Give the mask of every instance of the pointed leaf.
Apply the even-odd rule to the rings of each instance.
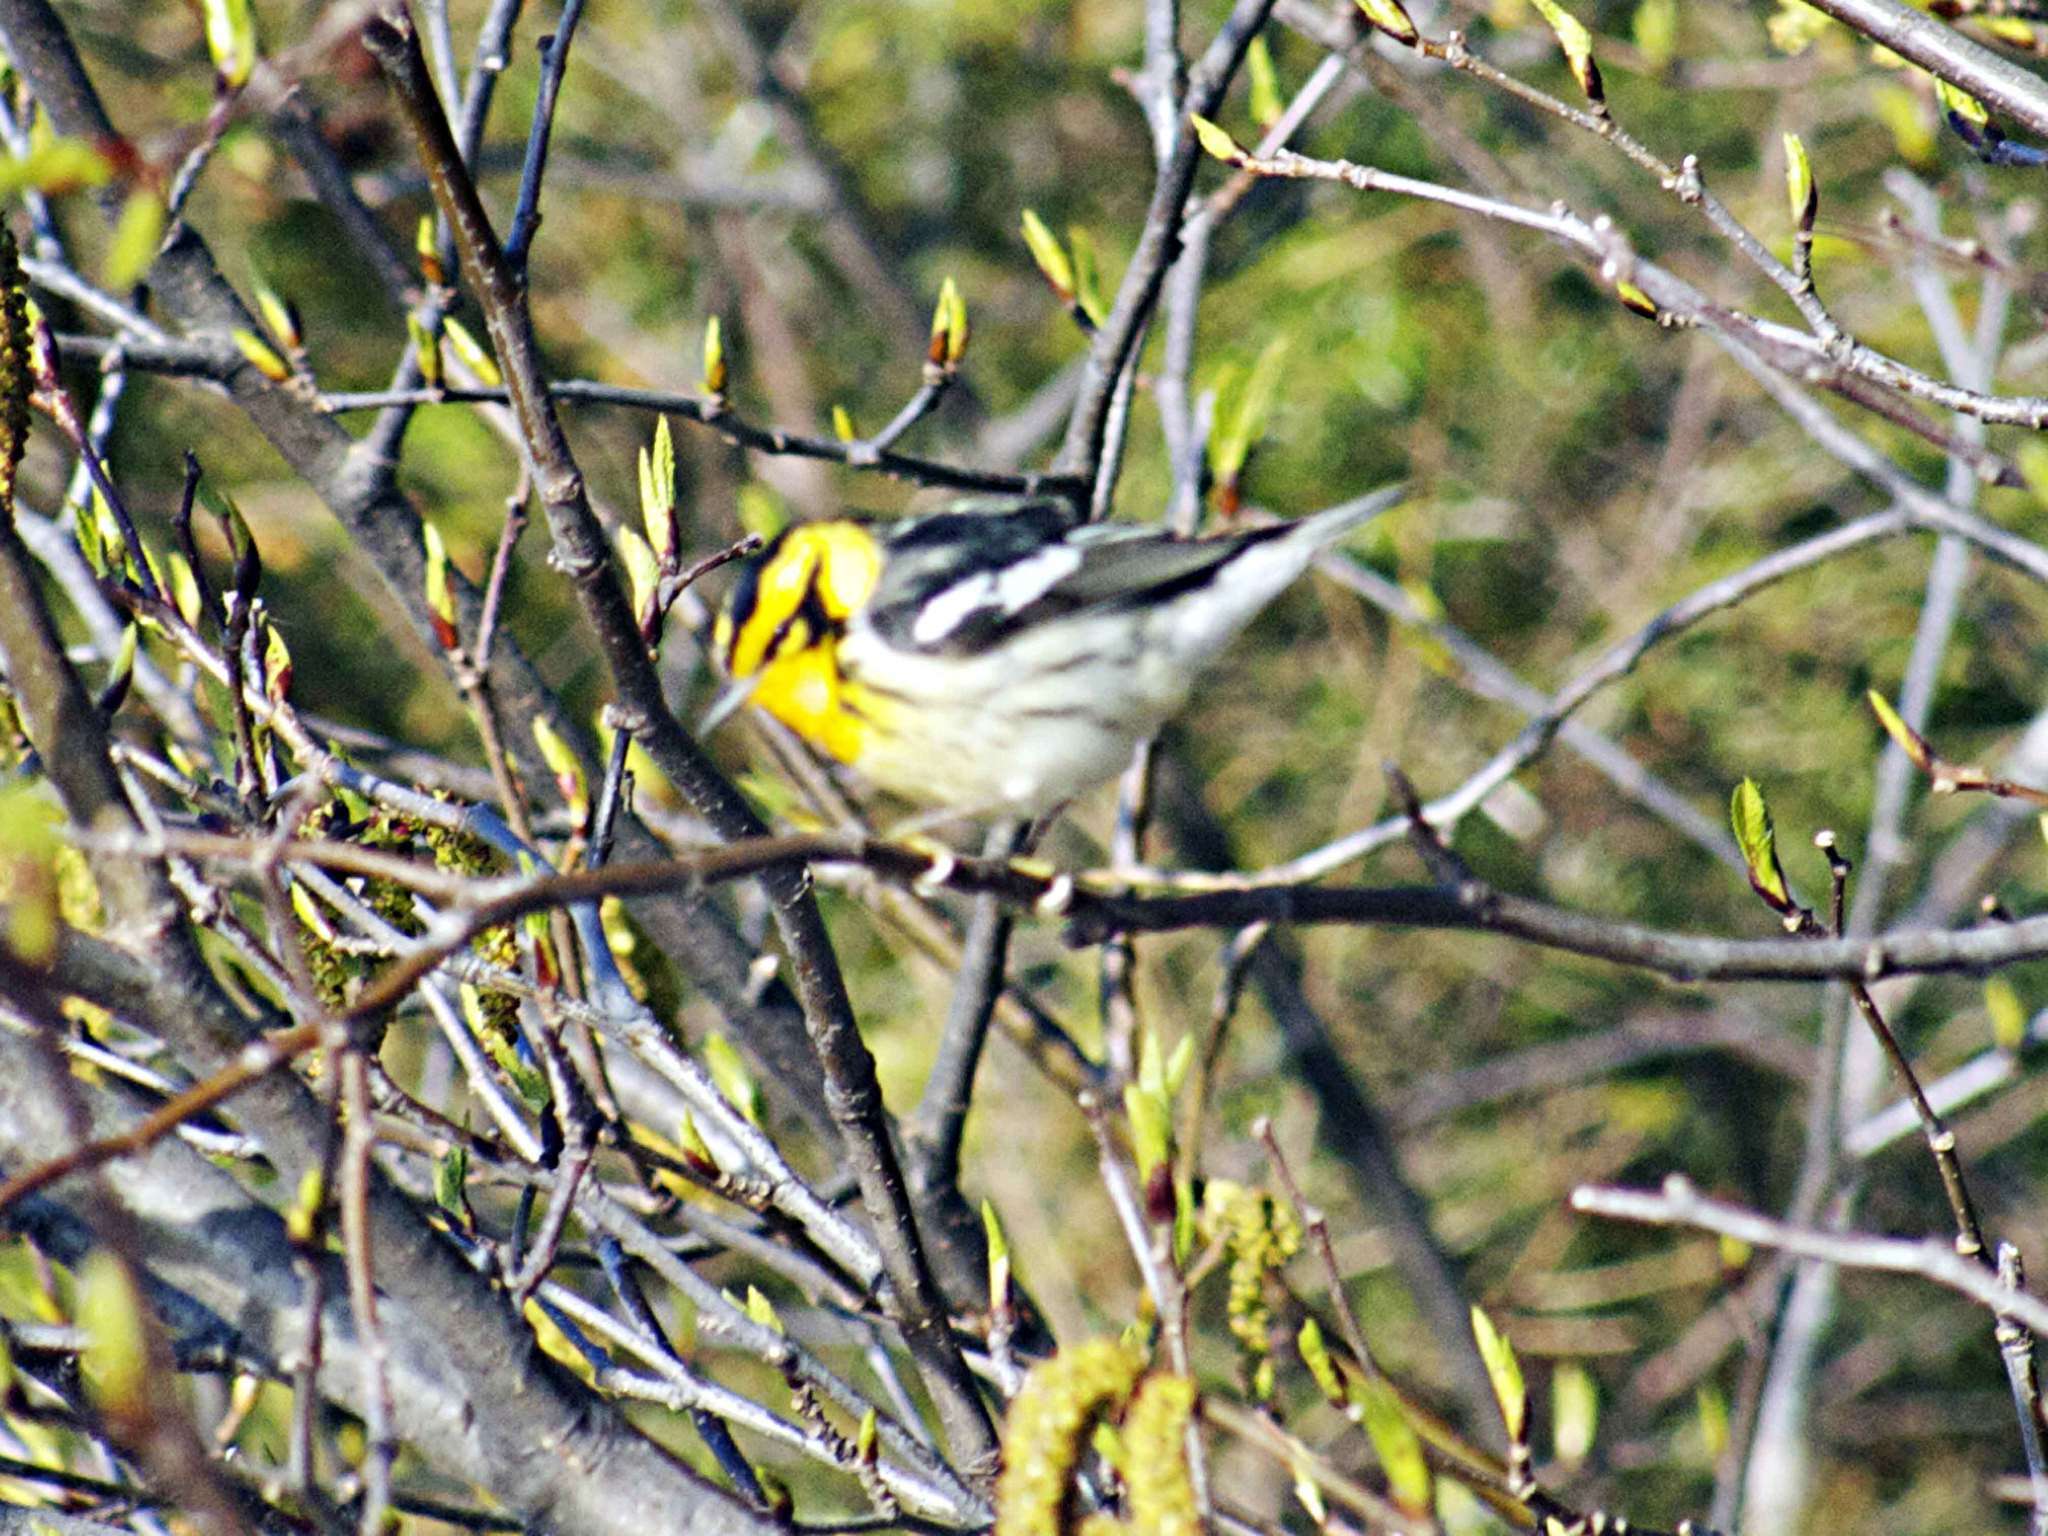
[[[665,567],[677,553],[676,499],[676,464],[672,432],[665,416],[658,418],[651,445],[640,450],[638,460],[642,521],[648,542]]]
[[[1403,44],[1413,47],[1419,40],[1419,31],[1399,0],[1356,0],[1359,9],[1371,24]]]
[[[1597,107],[1604,105],[1604,88],[1600,73],[1592,55],[1592,39],[1584,25],[1554,0],[1531,0],[1554,32],[1576,81],[1589,101]]]
[[[1817,192],[1808,155],[1800,135],[1788,132],[1782,135],[1786,159],[1786,178],[1788,201],[1793,222],[1803,232],[1811,232],[1817,212]]]
[[[1788,910],[1792,903],[1775,848],[1774,827],[1762,792],[1752,779],[1745,777],[1731,795],[1731,827],[1745,862],[1752,885],[1765,900],[1780,911]]]
[[[750,1320],[760,1326],[771,1329],[778,1334],[784,1334],[786,1330],[773,1304],[756,1286],[749,1284],[745,1299],[745,1311]]]
[[[291,378],[291,369],[282,356],[255,332],[246,328],[237,327],[230,330],[230,339],[243,357],[267,379],[274,383],[283,383]]]
[[[457,614],[452,590],[448,577],[449,565],[448,552],[438,526],[430,521],[422,521],[422,532],[425,560],[424,595],[438,642],[447,650],[453,650],[458,643]]]
[[[458,358],[474,375],[483,387],[496,389],[503,385],[503,376],[493,357],[475,336],[456,318],[450,316],[443,319],[442,332]]]
[[[1977,128],[1984,128],[1989,121],[1989,114],[1981,102],[1975,97],[1936,75],[1933,79],[1936,96],[1944,111]]]
[[[1235,164],[1246,158],[1244,152],[1227,131],[1205,116],[1191,115],[1190,121],[1202,151],[1211,157],[1226,163]]]
[[[587,823],[590,807],[587,785],[582,767],[572,749],[543,716],[534,716],[531,728],[536,745],[570,811],[573,824],[580,829]]]
[[[707,1034],[702,1047],[706,1067],[722,1096],[750,1122],[758,1127],[764,1122],[765,1104],[760,1087],[735,1049],[722,1033],[714,1031]]]
[[[288,350],[298,348],[303,342],[300,319],[294,306],[266,284],[259,281],[255,286],[255,296],[259,315],[275,339]]]
[[[435,1194],[436,1202],[442,1209],[459,1218],[463,1217],[465,1206],[465,1189],[468,1170],[468,1153],[464,1146],[458,1144],[453,1146],[436,1161]]]
[[[2029,1021],[2027,1011],[2012,983],[2004,976],[1994,976],[1985,983],[1984,998],[1991,1025],[1994,1044],[2001,1052],[2016,1053],[2026,1042]]]
[[[1263,129],[1272,127],[1285,110],[1266,34],[1262,32],[1254,37],[1246,53],[1245,60],[1249,90],[1249,111],[1252,118]]]
[[[702,386],[706,394],[715,398],[724,395],[729,381],[727,359],[722,337],[722,324],[719,316],[713,315],[707,319],[702,350],[703,356]]]
[[[104,284],[110,290],[122,292],[134,286],[152,266],[166,226],[167,211],[161,198],[151,189],[138,187],[125,198],[107,253],[104,271]]]
[[[1510,1441],[1517,1445],[1525,1443],[1528,1401],[1525,1380],[1511,1342],[1498,1330],[1484,1311],[1476,1305],[1471,1309],[1471,1320],[1476,1344],[1492,1385]]]
[[[1578,1361],[1564,1361],[1557,1366],[1552,1379],[1552,1428],[1554,1452],[1557,1460],[1569,1467],[1582,1463],[1590,1453],[1595,1440],[1598,1415],[1598,1390],[1591,1374]]]
[[[1675,54],[1679,16],[1678,0],[1639,0],[1631,22],[1632,37],[1651,72],[1660,73],[1670,65]]]
[[[651,547],[639,531],[627,525],[620,525],[616,544],[628,579],[631,604],[637,621],[644,634],[653,623],[659,596],[660,564]]]
[[[408,313],[406,319],[408,335],[415,350],[417,364],[423,383],[430,389],[438,390],[444,387],[445,373],[441,348],[441,330],[428,330],[416,314]]]
[[[1074,283],[1074,301],[1093,324],[1100,327],[1106,319],[1109,307],[1103,294],[1098,260],[1092,238],[1080,226],[1069,227],[1069,243],[1072,251]]]
[[[1075,293],[1075,279],[1072,265],[1056,238],[1034,210],[1027,208],[1022,211],[1021,224],[1023,237],[1032,256],[1042,275],[1063,301],[1071,301]]]
[[[1924,773],[1932,771],[1933,753],[1927,741],[1907,724],[1887,699],[1875,690],[1870,690],[1866,695],[1867,701],[1887,734],[1915,766]]]
[[[1351,1397],[1387,1479],[1391,1496],[1406,1513],[1426,1518],[1432,1504],[1432,1480],[1421,1442],[1392,1386],[1379,1377],[1359,1377],[1351,1383]]]
[[[253,69],[257,53],[254,17],[248,0],[201,0],[207,44],[219,82],[229,89],[237,89],[246,83]]]

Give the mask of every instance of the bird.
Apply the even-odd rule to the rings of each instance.
[[[1136,745],[1182,710],[1207,665],[1324,550],[1401,499],[1398,485],[1295,522],[1196,538],[1135,524],[1077,524],[1065,502],[1029,498],[993,507],[965,504],[896,523],[841,517],[791,525],[742,566],[714,621],[711,651],[729,682],[699,725],[706,734],[743,705],[758,707],[869,783],[913,803],[963,815],[1039,816],[1122,771]]]

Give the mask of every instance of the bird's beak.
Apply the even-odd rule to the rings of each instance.
[[[748,677],[732,680],[720,693],[698,723],[697,735],[701,738],[709,735],[748,701],[762,678],[758,672]]]

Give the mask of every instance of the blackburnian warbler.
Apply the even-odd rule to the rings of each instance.
[[[875,785],[911,800],[966,813],[1037,814],[1120,772],[1137,743],[1183,707],[1203,667],[1322,550],[1399,499],[1390,489],[1298,522],[1196,540],[1126,525],[1076,526],[1057,502],[1025,502],[1000,511],[954,509],[894,524],[833,520],[791,526],[743,568],[715,624],[713,651],[732,681],[704,721],[707,730],[745,702],[759,707]]]

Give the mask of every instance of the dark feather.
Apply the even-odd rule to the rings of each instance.
[[[883,576],[866,619],[891,645],[941,654],[981,651],[1038,622],[1088,611],[1143,607],[1170,600],[1207,584],[1246,545],[1278,534],[1278,528],[1222,538],[1184,539],[1129,525],[1099,525],[1068,533],[1069,519],[1063,503],[1035,503],[1001,514],[946,512],[911,523],[890,536]],[[1080,565],[1014,613],[993,605],[970,611],[936,640],[918,640],[914,630],[931,603],[967,581],[995,576],[1063,541],[1081,553]]]

